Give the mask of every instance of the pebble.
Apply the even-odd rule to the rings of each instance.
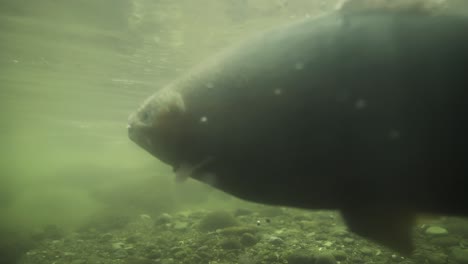
[[[451,254],[452,257],[457,263],[462,264],[468,264],[468,249],[457,248],[453,248]]]
[[[280,238],[275,236],[270,236],[268,240],[271,244],[275,245],[279,246],[277,245],[282,245],[284,243],[283,239]]]
[[[287,263],[290,264],[315,264],[315,256],[309,252],[308,252],[304,250],[299,250],[297,251],[292,253],[286,257]]]
[[[448,234],[448,231],[444,228],[437,226],[432,226],[428,228],[427,228],[425,232],[428,235],[435,236],[444,235]]]
[[[450,247],[454,246],[459,245],[460,241],[457,238],[449,236],[443,236],[441,237],[436,237],[431,240],[431,243],[441,247]]]
[[[333,245],[333,242],[329,241],[327,241],[323,244],[325,247],[329,247]]]
[[[112,248],[115,249],[115,250],[124,248],[125,244],[122,242],[115,242],[117,243],[112,243]]]
[[[72,261],[71,260],[71,264],[85,264],[88,262],[86,260],[82,259],[77,259]]]
[[[142,214],[138,216],[140,217],[140,219],[144,221],[150,221],[152,220],[151,216],[150,216],[146,214]]]
[[[374,252],[371,248],[367,247],[364,247],[360,249],[360,252],[364,255],[368,256],[372,256]]]
[[[347,227],[341,226],[334,226],[335,227],[332,227],[331,232],[334,236],[345,237],[343,236],[349,235],[349,233],[346,228]]]
[[[222,241],[221,240],[220,247],[226,250],[241,249],[242,247],[241,243],[238,240],[234,239],[226,239]]]
[[[122,249],[120,249],[116,250],[113,254],[114,258],[119,259],[126,258],[128,256],[128,252],[127,254],[126,250]]]
[[[257,240],[254,235],[253,235],[249,233],[244,233],[241,237],[240,241],[242,245],[249,247],[255,245],[257,242]]]
[[[146,256],[150,259],[157,259],[161,258],[162,254],[159,250],[154,249],[149,252],[148,253]]]
[[[446,264],[448,256],[442,253],[438,254],[427,254],[425,260],[423,261],[426,261],[421,263],[438,264]]]
[[[347,259],[347,255],[346,252],[345,252],[341,250],[337,250],[332,253],[336,260],[341,261],[343,261]]]
[[[170,258],[166,259],[161,260],[161,264],[171,264],[175,263],[174,259]]]
[[[175,223],[173,227],[176,230],[184,230],[188,228],[188,224],[189,223],[179,221],[175,222]]]
[[[317,255],[315,259],[315,264],[334,264],[336,263],[336,259],[335,258],[332,254],[328,253],[324,253]]]
[[[206,245],[200,247],[196,250],[199,251],[205,251],[209,249],[210,248]]]
[[[166,213],[164,213],[158,217],[155,222],[155,223],[160,225],[169,223],[171,222],[173,217],[170,215]]]
[[[112,240],[113,236],[111,233],[106,233],[104,234],[100,237],[100,241],[103,242],[110,242],[108,241]]]

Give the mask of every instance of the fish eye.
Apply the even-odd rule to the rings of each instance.
[[[150,116],[148,112],[149,111],[145,111],[143,112],[142,112],[140,117],[142,122],[147,123],[149,120]]]

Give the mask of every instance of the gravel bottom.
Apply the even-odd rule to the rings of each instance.
[[[136,216],[120,228],[105,232],[90,228],[58,237],[42,239],[35,248],[26,252],[19,263],[24,264],[148,264],[152,263],[169,264],[222,264],[226,263],[251,264],[318,264],[373,263],[377,264],[390,263],[425,263],[432,264],[453,263],[468,264],[468,235],[468,224],[465,220],[447,218],[439,221],[435,224],[416,226],[414,232],[417,249],[411,258],[405,258],[385,248],[363,239],[347,231],[339,215],[335,212],[325,211],[304,212],[300,210],[263,207],[254,209],[240,208],[232,211],[185,211],[170,215],[166,214],[153,217],[144,214]]]

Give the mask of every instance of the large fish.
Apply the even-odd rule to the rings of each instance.
[[[339,209],[350,230],[364,237],[380,243],[403,254],[412,253],[411,229],[415,214],[422,213],[465,216],[468,212],[468,150],[468,18],[461,16],[425,14],[421,12],[369,12],[357,15],[338,13],[294,23],[259,34],[217,55],[155,93],[129,119],[128,133],[131,139],[157,158],[173,167],[178,178],[191,177],[238,197],[254,202],[311,209]]]

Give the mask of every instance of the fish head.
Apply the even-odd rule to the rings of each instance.
[[[184,133],[183,122],[186,111],[185,103],[180,93],[169,88],[158,91],[150,97],[140,106],[136,112],[130,115],[127,126],[129,138],[135,143],[163,162],[177,168],[179,161],[180,147],[184,138]]]

